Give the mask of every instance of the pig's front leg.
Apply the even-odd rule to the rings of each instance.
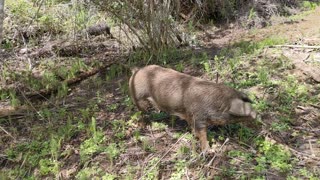
[[[196,137],[198,137],[200,141],[201,149],[202,153],[206,153],[210,148],[209,143],[207,139],[207,127],[205,127],[200,129],[196,128],[194,130]]]

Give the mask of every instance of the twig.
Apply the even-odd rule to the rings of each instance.
[[[170,148],[169,150],[165,152],[163,156],[150,168],[147,172],[142,175],[139,179],[140,180],[147,174],[151,172],[160,162],[173,148],[177,143],[181,141],[181,139],[188,133],[184,133]]]
[[[190,180],[190,178],[188,174],[188,168],[186,167],[185,175],[186,175],[187,180]]]
[[[206,166],[211,166],[212,163],[216,157],[219,151],[220,153],[222,149],[229,140],[229,138],[227,138],[221,146],[217,152],[216,152],[214,156]]]
[[[310,148],[310,152],[311,151],[313,157],[315,157],[315,154],[310,140],[308,140]]]
[[[315,49],[320,49],[320,46],[316,46],[302,45],[274,45],[270,46],[270,48],[277,47],[285,47],[296,48],[300,48]]]
[[[8,156],[4,154],[0,154],[0,158],[4,158]]]
[[[0,125],[0,129],[8,135],[13,139],[15,140],[15,138],[8,132],[1,126]]]
[[[311,106],[316,108],[320,109],[320,106],[319,105],[311,104],[310,103]]]

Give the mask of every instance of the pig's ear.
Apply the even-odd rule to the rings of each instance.
[[[255,113],[251,106],[252,105],[248,102],[244,102],[243,100],[236,98],[231,101],[231,106],[229,110],[229,113],[236,116],[255,116]]]

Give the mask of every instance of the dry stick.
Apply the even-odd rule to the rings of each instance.
[[[78,76],[74,78],[63,81],[63,83],[66,83],[67,85],[71,85],[81,81],[87,78],[96,74],[101,71],[101,70],[106,68],[112,65],[114,63],[110,63],[108,64],[101,66],[103,67],[96,68],[90,71],[82,73]],[[43,89],[35,93],[31,93],[24,95],[27,97],[32,98],[30,97],[35,97],[40,95],[42,96],[46,96],[51,94],[59,90],[58,89],[56,86],[55,88]]]
[[[143,174],[139,179],[140,180],[147,174],[151,172],[160,162],[173,148],[177,143],[181,141],[181,139],[188,133],[184,133],[170,148],[169,150],[165,152],[165,153],[157,162],[157,163],[150,168],[147,173]]]
[[[186,175],[187,180],[191,180],[190,179],[188,175],[188,168],[186,167],[185,175]]]
[[[0,129],[8,135],[13,139],[15,140],[15,138],[8,132],[1,126],[0,125]]]
[[[270,46],[271,48],[274,47],[284,47],[297,48],[301,48],[316,49],[320,49],[320,46],[316,46],[302,45],[274,45]]]
[[[311,104],[310,104],[312,107],[320,109],[320,106],[319,105]]]
[[[212,163],[216,157],[218,152],[220,152],[224,146],[229,140],[229,138],[227,138],[224,142],[219,149],[217,153],[216,152],[214,156],[206,166],[211,166]]]
[[[315,154],[310,140],[308,140],[309,146],[310,146],[310,150],[312,154],[313,157],[315,157]]]
[[[287,148],[295,154],[298,154],[303,156],[307,156],[309,158],[314,159],[320,161],[320,158],[314,156],[301,152],[298,151],[286,145]]]

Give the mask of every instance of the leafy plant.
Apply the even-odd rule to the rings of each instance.
[[[181,178],[185,175],[186,167],[187,169],[185,160],[178,160],[175,164],[175,168],[174,166],[175,171],[171,174],[170,180],[178,180],[183,179]]]
[[[282,146],[275,144],[274,144],[267,140],[263,140],[258,142],[259,148],[259,152],[263,154],[263,156],[261,155],[256,158],[256,160],[258,164],[255,168],[256,171],[261,172],[267,170],[269,163],[271,167],[272,168],[281,172],[287,172],[292,169],[293,164],[292,166],[291,153],[287,150],[285,150]]]
[[[159,172],[159,163],[158,165],[159,158],[156,157],[152,159],[148,162],[145,172],[144,170],[144,175],[143,179],[150,180],[152,180],[158,178]]]
[[[81,143],[80,148],[80,157],[82,162],[84,162],[90,158],[94,153],[102,152],[104,148],[103,147],[103,142],[105,141],[105,137],[104,134],[96,129],[96,121],[94,117],[92,117],[91,125],[90,125],[89,129],[91,134],[91,138],[88,139]]]
[[[163,123],[156,122],[152,122],[151,127],[153,130],[163,130],[168,127],[167,126],[167,125]]]
[[[104,151],[108,154],[107,155],[108,158],[111,162],[113,165],[113,161],[120,153],[119,147],[116,145],[118,144],[112,143],[108,145]]]

